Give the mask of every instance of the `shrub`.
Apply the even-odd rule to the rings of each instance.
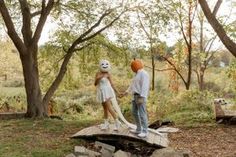
[[[26,97],[24,95],[20,95],[21,94],[17,95],[13,95],[15,96],[7,95],[9,96],[3,95],[1,95],[0,98],[0,112],[25,112],[26,110]]]
[[[155,113],[157,118],[160,119],[170,119],[177,123],[185,123],[206,122],[210,122],[213,118],[213,110],[212,106],[214,97],[213,98],[213,94],[207,91],[203,91],[201,92],[197,90],[191,90],[189,91],[184,91],[180,93],[176,94],[172,93],[161,93],[163,92],[155,93],[151,93],[150,104],[149,108],[154,108],[153,106],[157,107],[156,108]]]
[[[217,84],[214,82],[205,82],[204,85],[204,90],[208,90],[213,92],[217,92],[221,91],[221,87]]]
[[[229,82],[231,85],[232,91],[233,89],[235,93],[236,91],[236,60],[234,60],[227,69],[226,73],[227,75],[231,80],[231,82]]]

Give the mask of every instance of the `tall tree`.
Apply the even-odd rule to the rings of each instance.
[[[4,0],[0,0],[0,11],[4,21],[9,36],[19,52],[22,65],[27,99],[27,111],[26,115],[29,117],[47,117],[47,106],[50,99],[58,87],[64,76],[67,70],[67,66],[71,58],[75,51],[79,51],[85,47],[84,43],[90,40],[109,27],[124,13],[122,12],[118,14],[116,12],[118,7],[113,5],[115,9],[111,9],[110,3],[106,1],[86,1],[82,0],[78,2],[58,0],[42,0],[40,5],[36,2],[24,0],[19,0],[19,3],[14,3],[14,5],[19,6],[21,15],[20,21],[21,23],[21,34],[17,31],[19,23],[14,23],[10,7],[14,7],[11,0],[11,2],[5,2]],[[73,22],[78,22],[79,28],[84,28],[77,31],[81,34],[77,34],[65,50],[65,54],[58,74],[43,97],[39,81],[38,58],[38,43],[44,26],[49,15],[54,7],[60,8],[58,16],[62,16],[61,12],[66,11],[62,8],[67,5],[67,9],[73,10],[76,12],[67,12],[67,17],[65,13],[61,19],[61,20],[66,21],[71,24],[72,22],[67,20],[72,20],[69,16],[77,17],[84,16],[86,17],[91,15],[93,20],[87,20],[84,17],[84,21],[77,21],[75,17]],[[73,7],[79,5],[87,8],[91,14],[84,14],[84,10],[78,7]],[[90,12],[92,9],[94,12]]]
[[[193,68],[197,76],[198,83],[200,91],[204,89],[204,80],[205,72],[207,69],[210,63],[214,58],[214,54],[215,55],[217,51],[216,47],[213,51],[212,48],[216,39],[217,35],[215,35],[215,31],[212,35],[213,36],[209,38],[210,35],[209,31],[207,35],[206,34],[204,26],[205,22],[205,17],[202,11],[199,11],[198,14],[199,29],[199,33],[197,32],[196,38],[200,40],[196,43],[198,48],[194,55],[194,66]]]
[[[152,69],[152,78],[151,89],[154,90],[155,86],[155,60],[156,57],[158,52],[155,51],[155,47],[159,42],[160,44],[160,33],[164,31],[166,27],[164,27],[168,24],[169,16],[164,11],[165,9],[158,3],[161,1],[157,0],[155,1],[148,1],[148,3],[140,5],[137,8],[138,25],[144,33],[145,39],[146,37],[148,47],[150,52]]]
[[[186,62],[185,62],[187,66],[187,76],[185,79],[184,74],[185,73],[178,70],[178,69],[173,62],[172,62],[166,57],[162,56],[173,68],[177,73],[180,77],[184,84],[186,89],[188,90],[190,89],[192,73],[192,62],[193,42],[193,22],[196,14],[197,8],[197,4],[196,2],[191,0],[187,0],[184,4],[182,1],[171,1],[171,7],[166,6],[168,10],[167,10],[173,17],[174,15],[172,11],[174,11],[175,14],[177,14],[177,18],[176,21],[178,22],[178,26],[183,37],[184,41],[186,45]]]
[[[210,9],[206,0],[199,0],[200,5],[208,21],[214,30],[217,34],[220,39],[227,49],[236,57],[236,43],[231,40],[224,29],[222,24],[218,21],[216,17],[216,13],[219,8],[222,1],[223,0],[218,0],[213,11],[213,13]]]

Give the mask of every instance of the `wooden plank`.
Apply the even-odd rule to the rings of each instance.
[[[168,141],[167,137],[161,136],[157,134],[150,132],[149,133],[147,138],[140,138],[136,135],[132,133],[130,133],[128,128],[126,127],[120,127],[119,131],[114,131],[112,126],[107,130],[102,130],[98,127],[100,126],[90,126],[92,127],[85,128],[82,130],[81,130],[72,136],[72,138],[83,138],[90,137],[105,138],[103,137],[114,139],[123,139],[137,142],[137,141],[151,145],[162,147],[167,147],[168,145],[169,144],[165,141]]]
[[[169,143],[168,138],[166,133],[164,133],[160,136],[161,135],[155,135],[154,140],[153,138],[153,143],[159,143],[159,144],[164,146],[167,147]]]
[[[148,140],[148,142],[153,144],[154,143],[154,139],[155,135],[152,133],[148,133],[147,142]]]
[[[234,120],[236,117],[236,111],[230,110],[224,110],[222,107],[221,103],[217,101],[214,102],[215,110],[215,118],[217,122],[218,123],[231,124],[235,124]]]
[[[215,115],[216,117],[220,117],[225,115],[223,109],[222,109],[220,104],[219,103],[215,103]]]
[[[236,116],[236,111],[230,110],[224,110],[225,117],[226,116],[232,116],[232,117]]]

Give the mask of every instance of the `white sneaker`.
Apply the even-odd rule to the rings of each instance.
[[[130,132],[136,134],[140,134],[142,132],[135,130],[137,129],[133,129],[129,130]]]
[[[147,137],[147,133],[142,133],[144,132],[140,133],[139,132],[138,137],[143,138]]]
[[[118,131],[120,127],[121,122],[120,121],[116,121],[114,125],[114,131]]]
[[[107,130],[109,127],[110,126],[106,124],[102,124],[100,128],[102,129],[100,130]]]
[[[102,129],[100,130],[107,130],[109,127],[109,123],[106,119],[104,122],[104,124],[101,124],[100,128]]]

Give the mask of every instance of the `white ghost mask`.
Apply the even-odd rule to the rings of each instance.
[[[110,65],[109,61],[105,60],[101,60],[99,64],[100,68],[100,71],[103,72],[107,72],[111,69],[111,65]]]

